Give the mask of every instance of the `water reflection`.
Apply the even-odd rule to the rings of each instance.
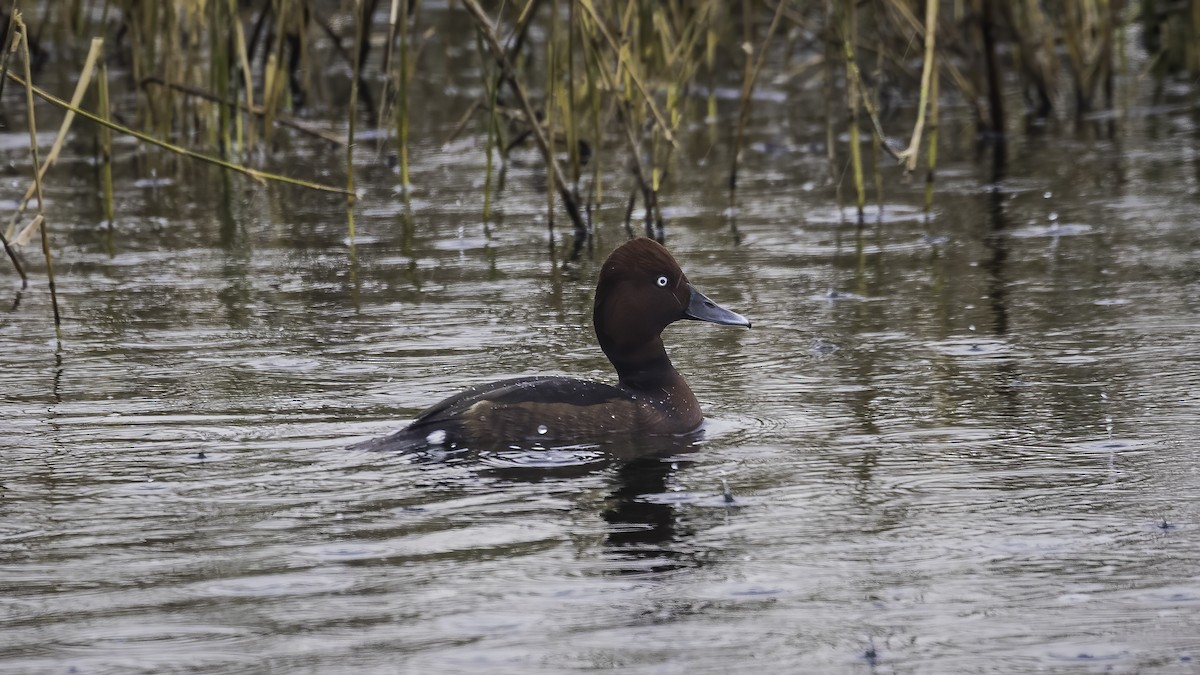
[[[1008,313],[1006,269],[1008,254],[1008,239],[1006,235],[1008,225],[1004,202],[1006,194],[1002,187],[1006,170],[1006,144],[1000,139],[990,144],[992,172],[990,183],[986,193],[988,200],[988,208],[984,211],[988,216],[988,231],[983,240],[986,248],[990,254],[982,263],[989,276],[988,296],[993,317],[993,330],[1002,340],[1008,333]]]
[[[656,437],[616,440],[593,446],[496,450],[480,452],[465,450],[447,452],[438,450],[414,452],[406,455],[426,463],[452,463],[471,467],[474,474],[484,479],[535,484],[577,480],[591,476],[604,478],[603,497],[593,502],[605,524],[603,555],[608,562],[602,567],[606,573],[627,574],[661,573],[697,564],[687,553],[690,528],[681,527],[678,509],[685,503],[665,497],[669,485],[689,462],[686,457],[702,448],[702,433],[681,437]]]
[[[695,560],[688,560],[685,551],[690,533],[686,527],[680,528],[675,505],[649,499],[666,491],[669,478],[677,465],[671,460],[658,457],[647,457],[624,462],[615,468],[612,487],[601,515],[609,525],[605,549],[606,555],[617,563],[616,571],[622,573],[664,572],[695,564]]]

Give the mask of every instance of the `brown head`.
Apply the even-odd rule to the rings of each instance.
[[[751,326],[745,318],[714,303],[692,286],[674,258],[663,246],[649,238],[638,238],[625,243],[611,253],[602,267],[595,296],[593,318],[599,344],[615,367],[622,382],[630,385],[646,372],[671,367],[660,336],[663,329],[679,319],[692,319],[727,325]]]

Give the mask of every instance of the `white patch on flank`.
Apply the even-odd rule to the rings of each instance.
[[[441,429],[430,432],[426,437],[426,442],[431,445],[440,445],[445,442],[447,435],[446,431]]]

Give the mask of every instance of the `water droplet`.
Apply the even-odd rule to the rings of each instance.
[[[544,435],[548,433],[548,428],[544,425],[540,425],[537,427],[537,431],[540,435]]]
[[[1048,199],[1052,197],[1053,196],[1051,191],[1045,191],[1043,195],[1044,198]]]
[[[1059,217],[1057,213],[1058,212],[1050,212],[1048,216],[1049,221],[1053,222],[1057,221]]]

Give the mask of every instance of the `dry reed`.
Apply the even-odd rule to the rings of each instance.
[[[931,208],[937,158],[939,97],[958,96],[972,110],[982,135],[999,140],[1008,126],[1003,88],[1018,85],[1026,95],[1028,116],[1038,117],[1113,105],[1114,76],[1125,66],[1121,43],[1130,22],[1141,21],[1157,75],[1200,71],[1200,3],[1146,3],[1140,16],[1128,11],[1124,0],[1070,0],[1064,3],[982,0],[880,0],[858,3],[743,0],[735,5],[717,0],[635,0],[554,2],[537,0],[482,6],[478,0],[459,2],[481,37],[483,92],[456,134],[477,118],[487,157],[483,201],[484,222],[492,218],[509,148],[526,137],[535,141],[547,174],[549,224],[563,211],[572,222],[571,261],[590,238],[590,214],[605,197],[605,165],[628,167],[629,191],[621,190],[628,234],[638,198],[644,210],[642,232],[662,238],[679,130],[698,116],[709,128],[714,143],[729,145],[731,199],[735,194],[756,84],[765,77],[782,78],[793,51],[809,49],[808,62],[824,64],[828,154],[833,182],[849,177],[860,213],[866,198],[860,133],[870,130],[876,196],[881,200],[887,176],[884,153],[912,172],[925,157],[926,209]],[[355,110],[392,126],[401,188],[406,201],[411,187],[410,127],[412,78],[421,71],[423,36],[415,30],[426,8],[415,0],[389,0],[381,59],[368,59],[376,0],[355,0],[351,33],[335,26],[333,6],[309,0],[185,0],[167,3],[113,3],[120,11],[96,14],[77,1],[44,12],[41,20],[61,22],[47,32],[80,44],[94,32],[123,32],[118,44],[139,88],[133,125],[111,123],[106,74],[100,71],[100,114],[87,114],[33,86],[29,78],[6,74],[8,50],[0,57],[0,95],[7,79],[21,82],[33,94],[106,127],[184,156],[204,159],[255,178],[279,180],[347,195],[347,219],[353,236]],[[346,144],[345,187],[335,188],[277,176],[231,162],[287,127]],[[300,123],[290,113],[314,90],[311,43],[321,40],[351,68],[348,138],[329,132],[323,122]],[[903,148],[893,147],[877,94],[885,77],[916,90],[916,117]],[[722,111],[715,94],[728,66],[741,66],[741,91],[735,111]],[[224,160],[167,141],[181,137],[204,139]],[[112,167],[102,168],[105,219],[112,223]],[[921,44],[919,82],[914,82],[906,55],[912,43]],[[857,63],[874,56],[873,86]],[[839,160],[837,138],[848,135],[848,156]],[[101,156],[112,153],[108,131],[101,131]],[[820,37],[806,47],[789,29]],[[369,82],[380,82],[378,106],[372,105]],[[780,32],[788,34],[784,48],[773,43]],[[707,89],[703,102],[689,95]],[[858,38],[869,29],[869,45]],[[547,36],[536,46],[532,34]]]

